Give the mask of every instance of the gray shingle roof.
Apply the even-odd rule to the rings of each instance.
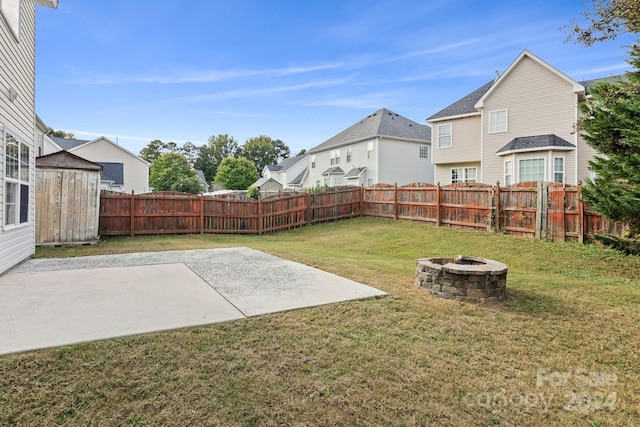
[[[624,73],[620,75],[612,76],[608,77],[592,79],[579,82],[581,84],[586,87],[586,94],[589,94],[594,85],[599,82],[604,81],[611,83],[615,83],[619,81],[627,81],[627,77]]]
[[[307,172],[307,168],[305,168],[305,169],[287,184],[292,185],[298,185],[302,184],[302,181],[306,172]]]
[[[431,142],[431,130],[430,126],[420,124],[397,114],[387,109],[383,108],[362,119],[362,120],[310,150],[309,153],[319,152],[330,148],[365,139],[380,136],[396,137],[401,138],[420,140],[427,142]]]
[[[101,180],[113,181],[117,185],[124,185],[123,163],[105,162],[94,162],[104,167],[101,176]]]
[[[89,140],[85,140],[69,139],[61,137],[51,137],[51,138],[56,144],[62,148],[62,149],[67,151],[84,144],[88,142],[89,142]]]
[[[301,155],[287,158],[283,160],[275,166],[277,166],[280,168],[277,170],[287,170],[294,165],[309,155],[305,153]]]
[[[575,148],[575,145],[554,134],[549,134],[545,135],[540,135],[515,138],[499,150],[496,153],[501,153],[514,151],[548,148],[554,147],[559,148]]]
[[[339,167],[333,167],[329,168],[322,173],[322,175],[329,175],[344,174],[344,171]]]
[[[355,178],[359,176],[365,169],[366,171],[366,167],[356,168],[358,167],[353,167],[352,169],[348,171],[345,175],[345,178]]]
[[[429,120],[433,120],[446,117],[449,117],[476,113],[475,105],[494,84],[496,80],[492,80],[481,87],[438,112],[426,119]]]

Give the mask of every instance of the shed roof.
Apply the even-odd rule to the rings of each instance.
[[[40,156],[36,158],[36,169],[67,169],[93,171],[102,171],[103,168],[100,164],[92,162],[81,157],[63,150],[51,154]]]

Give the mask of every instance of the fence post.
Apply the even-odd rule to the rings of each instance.
[[[360,189],[360,215],[361,217],[364,216],[364,195],[365,193],[364,186],[365,185],[361,184]]]
[[[258,200],[258,234],[260,235],[262,234],[263,226],[262,204],[262,202],[260,198]]]
[[[204,195],[201,194],[200,197],[200,234],[204,234]]]
[[[501,215],[500,196],[500,188],[499,181],[496,181],[496,184],[494,188],[494,208],[492,218],[494,224],[493,224],[495,232],[500,232],[500,225],[501,221],[500,219]]]
[[[546,194],[545,189],[546,187],[543,181],[538,181],[537,186],[537,195],[536,218],[536,223],[535,238],[541,239],[542,238],[543,216],[546,210],[545,196]]]
[[[394,185],[394,220],[398,220],[398,187],[396,182]]]
[[[130,202],[130,237],[134,238],[135,232],[135,197],[134,190],[131,191]]]
[[[585,207],[582,199],[581,192],[581,187],[582,183],[579,179],[578,184],[577,192],[578,214],[578,242],[582,244],[584,241],[585,230],[584,223],[584,215]]]
[[[435,200],[436,204],[435,211],[436,221],[436,225],[439,226],[441,225],[441,211],[440,207],[441,191],[440,182],[438,182],[436,186],[436,191]]]
[[[313,213],[312,204],[312,199],[311,190],[307,192],[307,195],[305,199],[307,204],[307,225],[312,225],[312,217]]]

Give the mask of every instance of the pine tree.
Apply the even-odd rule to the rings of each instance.
[[[591,91],[592,99],[580,105],[582,114],[581,128],[586,132],[583,136],[587,143],[596,149],[599,154],[589,163],[596,175],[594,179],[587,179],[583,192],[583,197],[590,207],[610,220],[626,222],[629,226],[629,239],[617,239],[612,236],[600,237],[603,241],[629,253],[640,253],[640,175],[640,45],[636,44],[631,49],[629,62],[635,70],[627,73],[624,79],[613,82],[599,82]]]

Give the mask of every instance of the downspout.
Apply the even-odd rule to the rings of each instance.
[[[376,137],[375,146],[375,152],[374,150],[375,155],[376,173],[375,183],[380,183],[379,178],[380,180],[380,159],[379,144],[381,137],[382,136],[378,136]]]
[[[481,129],[480,152],[480,176],[479,181],[480,183],[484,183],[484,129],[484,107],[480,107],[481,117]]]
[[[574,182],[577,186],[579,178],[578,179],[579,171],[579,128],[578,124],[579,118],[579,97],[578,93],[575,93],[575,105],[574,138],[574,143],[576,147],[575,152],[575,168]]]

